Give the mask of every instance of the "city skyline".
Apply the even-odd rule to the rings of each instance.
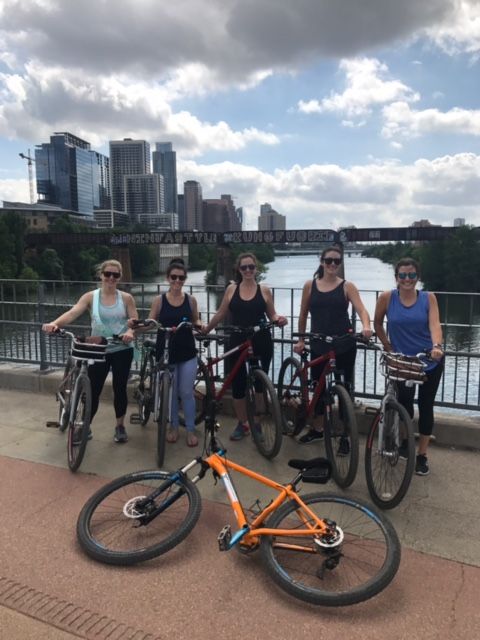
[[[227,192],[243,210],[245,229],[256,229],[260,203],[268,202],[287,219],[288,228],[337,228],[343,226],[405,226],[426,218],[435,224],[451,225],[454,218],[464,218],[468,224],[480,225],[480,108],[478,90],[480,39],[480,8],[478,2],[463,0],[433,0],[427,4],[409,0],[347,0],[337,3],[303,0],[295,4],[285,0],[230,1],[185,0],[172,9],[146,0],[140,5],[131,1],[95,3],[91,0],[77,3],[0,0],[1,31],[0,58],[0,199],[29,201],[27,165],[18,155],[32,149],[56,131],[70,131],[108,156],[108,141],[129,137],[155,142],[170,141],[177,153],[177,184],[191,180],[200,182],[205,200]]]

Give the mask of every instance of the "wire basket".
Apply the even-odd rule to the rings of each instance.
[[[383,352],[380,363],[382,368],[382,374],[393,380],[406,381],[411,381],[420,384],[426,381],[425,367],[425,363],[420,360],[417,356],[407,356],[399,353]]]
[[[105,337],[91,336],[89,337],[77,337],[73,340],[72,344],[71,357],[77,361],[86,360],[96,362],[105,362],[106,350],[108,345],[108,341]]]

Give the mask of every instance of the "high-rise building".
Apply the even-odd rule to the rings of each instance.
[[[222,194],[220,199],[205,199],[203,202],[203,230],[208,231],[216,231],[221,232],[241,230],[241,220],[238,214],[238,209],[235,208],[233,200],[229,194]]]
[[[164,179],[165,201],[165,211],[168,213],[178,213],[178,206],[176,160],[176,153],[172,148],[172,143],[168,142],[166,143],[156,143],[156,148],[152,155],[153,165],[153,172],[162,175]]]
[[[154,219],[164,213],[164,193],[163,176],[156,174],[141,174],[137,175],[124,175],[125,197],[126,211],[131,221],[136,222],[144,223],[150,226],[157,226],[157,221]]]
[[[455,218],[453,222],[453,226],[456,227],[465,226],[465,218]]]
[[[190,231],[201,231],[204,229],[203,224],[203,212],[202,189],[200,183],[193,180],[184,181],[184,218],[185,230]]]
[[[180,230],[184,230],[186,229],[185,225],[184,204],[184,194],[178,194],[177,200],[178,204],[178,220],[179,228]]]
[[[263,231],[276,230],[286,230],[286,216],[280,214],[276,211],[267,203],[266,203],[260,207],[260,215],[258,218],[258,229]]]
[[[38,145],[35,150],[36,173],[37,179],[37,190],[40,202],[54,205],[92,217],[94,208],[101,208],[102,203],[109,201],[109,183],[108,179],[109,159],[101,154],[91,150],[89,143],[68,132],[56,132],[50,138],[50,142]]]
[[[125,139],[116,141],[110,141],[109,145],[110,151],[110,166],[111,186],[112,208],[118,211],[127,211],[125,176],[143,175],[150,174],[150,146],[145,140],[134,140],[130,138]]]

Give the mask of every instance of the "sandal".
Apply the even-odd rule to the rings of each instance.
[[[175,443],[178,439],[178,429],[169,428],[166,435],[166,439],[168,443]]]
[[[187,435],[187,446],[192,447],[197,447],[199,442],[197,437],[194,432],[188,430]]]

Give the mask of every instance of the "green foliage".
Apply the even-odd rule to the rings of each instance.
[[[9,212],[1,216],[0,221],[0,277],[14,279],[18,277],[23,268],[24,237],[26,225],[22,217],[12,212]]]
[[[46,248],[39,256],[36,252],[26,255],[26,264],[39,275],[41,279],[48,280],[63,280],[63,262],[55,249]]]

